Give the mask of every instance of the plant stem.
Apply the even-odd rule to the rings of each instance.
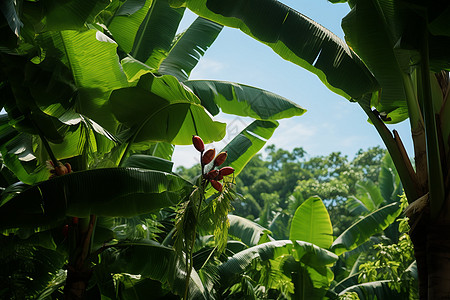
[[[396,141],[393,137],[390,131],[379,117],[371,110],[370,105],[366,105],[362,102],[358,102],[367,115],[372,122],[379,134],[387,148],[389,153],[391,156],[399,175],[404,187],[405,192],[410,203],[418,198],[419,194],[416,175],[413,170],[409,158],[405,158],[400,149],[398,143],[402,141]]]
[[[189,287],[190,275],[192,271],[193,265],[193,258],[192,254],[195,243],[196,234],[198,221],[199,219],[201,208],[202,203],[204,199],[204,192],[208,181],[203,178],[202,181],[200,193],[200,199],[193,231],[191,244],[189,249],[188,250],[189,253],[186,253],[186,261],[188,261],[188,255],[189,257],[189,263],[186,263],[187,270],[186,275],[185,289],[184,300],[187,300]],[[202,172],[202,177],[203,175],[203,170]]]
[[[426,145],[427,163],[428,183],[430,198],[431,219],[436,219],[444,202],[445,192],[439,148],[435,115],[434,110],[431,93],[429,60],[428,37],[428,33],[424,24],[425,28],[422,37],[420,52],[421,56],[421,73],[423,93],[422,92],[423,100],[424,117],[425,125]]]

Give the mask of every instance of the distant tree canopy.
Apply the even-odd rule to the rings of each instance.
[[[300,147],[289,151],[279,148],[274,145],[268,145],[265,155],[259,154],[254,157],[236,179],[236,189],[245,199],[234,202],[235,214],[252,219],[258,219],[260,224],[268,226],[267,222],[278,212],[284,211],[292,215],[298,206],[307,198],[316,195],[323,199],[329,211],[335,234],[342,232],[355,219],[346,211],[345,202],[348,197],[356,194],[356,182],[363,180],[370,180],[377,184],[381,166],[381,161],[387,151],[378,146],[364,150],[360,149],[352,160],[338,152],[334,152],[326,156],[319,156],[309,157],[306,151]],[[197,174],[199,166],[188,168],[180,167],[177,171],[187,177],[192,177]]]

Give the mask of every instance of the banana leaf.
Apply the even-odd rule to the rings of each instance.
[[[104,261],[102,261],[111,273],[120,273],[139,274],[144,277],[153,279],[169,285],[174,293],[180,295],[184,295],[185,281],[184,267],[181,262],[183,260],[178,260],[175,250],[152,241],[144,241],[142,242],[124,243],[117,246],[121,246],[115,250],[106,252],[102,254]],[[189,288],[189,299],[208,299],[208,293],[205,289],[195,269],[193,269],[190,277]]]
[[[229,27],[238,28],[245,33],[267,45],[283,58],[296,64],[315,74],[331,90],[347,98],[359,98],[365,93],[377,90],[379,86],[377,81],[359,58],[346,44],[330,31],[307,17],[278,1],[272,0],[255,0],[243,2],[237,0],[224,2],[219,0],[188,0],[184,3],[190,10],[203,17]]]
[[[345,252],[354,249],[363,243],[373,235],[382,231],[395,221],[395,219],[401,214],[401,204],[397,202],[383,207],[362,218],[347,229],[332,243],[330,250],[339,255]]]
[[[242,217],[234,215],[228,215],[228,219],[230,223],[230,228],[229,226],[228,232],[231,236],[239,238],[247,247],[252,247],[258,245],[260,241],[263,236],[272,234],[269,230],[254,222]],[[269,237],[269,239],[273,241],[273,238]]]
[[[292,219],[289,238],[291,240],[299,240],[311,243],[325,249],[330,247],[333,242],[333,230],[328,212],[325,206],[320,198],[316,196],[309,198],[298,207]]]
[[[310,243],[299,241],[279,240],[281,241],[273,241],[258,245],[244,250],[234,255],[228,260],[220,265],[219,266],[219,273],[222,279],[227,280],[233,276],[241,273],[255,260],[265,261],[270,259],[274,259],[280,256],[288,254],[294,256],[295,259],[313,268],[319,268],[332,265],[337,259],[336,255],[326,250],[316,246]]]
[[[265,90],[241,84],[229,82],[209,80],[189,80],[184,82],[185,85],[192,89],[202,102],[202,105],[213,115],[217,115],[221,111],[225,113],[250,117],[261,120],[276,120],[296,116],[300,116],[307,111],[297,104],[283,97]]]
[[[163,172],[130,168],[109,168],[75,172],[42,182],[26,190],[14,197],[3,200],[0,207],[0,229],[23,227],[35,227],[59,223],[67,216],[87,217],[92,214],[101,216],[122,217],[128,217],[142,214],[162,208],[175,205],[187,195],[192,187],[190,183],[180,177]]]
[[[116,90],[111,94],[110,105],[111,110],[119,121],[131,129],[132,135],[129,142],[156,141],[163,141],[180,145],[192,145],[192,135],[198,135],[202,137],[205,143],[221,140],[225,134],[225,124],[212,120],[210,116],[199,103],[199,99],[188,89],[178,82],[175,77],[168,75],[157,77],[150,73],[142,75],[137,86]]]
[[[209,20],[200,17],[199,16],[181,36],[177,38],[167,56],[160,65],[158,71],[162,74],[169,74],[175,76],[179,81],[183,81],[187,80],[192,70],[197,64],[200,59],[215,40],[222,29],[223,26]]]

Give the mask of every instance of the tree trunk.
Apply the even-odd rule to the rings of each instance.
[[[428,293],[428,299],[450,299],[450,222],[437,222],[429,226],[428,225],[427,244],[427,249]]]
[[[418,220],[414,220],[414,217],[410,218],[411,230],[410,236],[414,245],[414,250],[418,269],[419,289],[419,294],[420,300],[450,299],[450,223],[442,213],[436,221],[430,220],[428,206],[421,214]]]
[[[79,300],[84,299],[89,280],[92,274],[91,270],[80,270],[69,268],[67,275],[66,284],[64,288],[64,299],[69,300]]]
[[[416,260],[418,271],[419,295],[419,300],[426,300],[428,292],[428,275],[427,252],[427,228],[428,220],[425,220],[424,215],[417,220],[412,219],[414,218],[410,218],[410,222],[411,228],[410,236],[414,246],[414,253]]]
[[[82,219],[80,226],[75,226],[71,234],[75,234],[75,250],[72,255],[74,256],[69,258],[69,263],[67,267],[68,270],[67,275],[66,284],[64,290],[64,299],[69,300],[79,300],[84,298],[88,284],[92,274],[92,270],[88,261],[88,256],[90,252],[91,240],[96,221],[96,215],[91,215],[89,219]]]

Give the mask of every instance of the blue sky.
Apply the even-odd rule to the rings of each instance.
[[[285,97],[307,109],[306,113],[302,116],[280,121],[280,125],[266,145],[274,144],[279,148],[290,150],[296,147],[303,147],[310,156],[326,155],[334,151],[339,151],[352,158],[358,150],[383,144],[374,127],[368,123],[365,113],[355,104],[328,90],[316,76],[281,58],[268,47],[254,40],[237,29],[225,28],[190,75],[190,79],[209,79],[230,81],[249,85],[265,89]],[[331,30],[340,38],[344,38],[344,34],[340,26],[341,20],[349,11],[348,4],[332,4],[325,0],[287,0],[282,2],[286,4]],[[250,119],[229,115],[219,114],[216,119],[227,123],[228,134],[223,141],[213,144],[218,151],[240,130],[250,123]],[[173,158],[176,167],[182,165],[189,167],[198,162],[197,154],[192,146],[177,146]],[[390,127],[398,131],[410,156],[413,155],[408,120]],[[179,29],[185,29],[197,16],[187,11]]]

